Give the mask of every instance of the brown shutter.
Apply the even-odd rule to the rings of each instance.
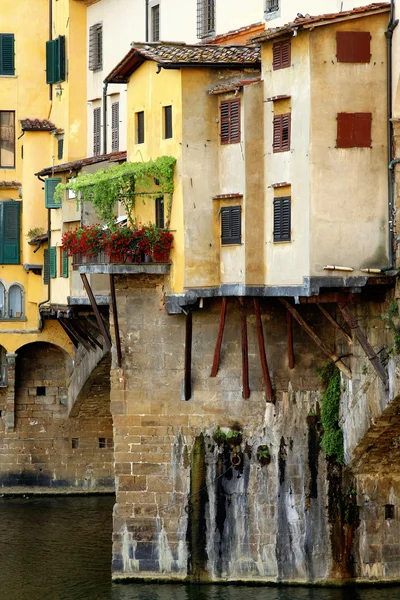
[[[220,109],[220,118],[221,120],[220,125],[220,129],[221,143],[229,143],[229,129],[230,131],[229,122],[229,102],[221,102]]]
[[[111,134],[112,132],[111,138],[112,146],[111,149],[113,153],[119,150],[119,102],[112,103],[112,119]]]
[[[355,36],[354,41],[354,62],[359,63],[369,63],[371,58],[371,54],[370,45],[371,36],[369,32],[354,32]]]
[[[95,108],[93,111],[93,155],[96,156],[100,155],[101,147],[101,108]]]
[[[289,40],[285,40],[281,42],[281,58],[282,68],[289,67],[291,63],[291,41]]]
[[[355,113],[354,118],[354,145],[358,147],[371,147],[371,133],[372,113]]]
[[[337,148],[347,148],[354,147],[355,143],[354,134],[354,113],[338,113],[337,118]]]
[[[281,114],[280,115],[274,116],[273,125],[273,151],[275,152],[279,152],[281,148],[282,126]]]
[[[221,102],[220,107],[220,135],[222,144],[232,143],[236,143],[240,142],[240,100],[230,100],[228,101]]]
[[[230,101],[230,142],[235,143],[240,142],[240,100]]]
[[[285,114],[281,115],[282,119],[282,129],[281,150],[284,151],[289,150],[290,148],[290,144],[291,122],[291,116],[290,112]]]
[[[290,150],[291,132],[291,113],[284,113],[286,114],[278,115],[274,116],[273,127],[273,152],[279,152],[286,151]]]
[[[273,70],[276,70],[281,68],[282,67],[281,60],[281,46],[280,42],[277,42],[273,44]]]
[[[277,70],[283,68],[289,67],[291,63],[291,39],[286,39],[273,44],[273,70]]]
[[[369,32],[336,31],[337,51],[337,58],[338,62],[357,63],[369,63],[371,55],[370,52],[370,44],[371,36]]]

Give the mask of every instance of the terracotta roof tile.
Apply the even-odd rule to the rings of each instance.
[[[379,2],[340,12],[334,13],[321,14],[316,16],[306,15],[298,17],[293,21],[286,24],[281,27],[267,29],[261,34],[253,37],[251,41],[260,42],[279,37],[292,31],[302,29],[317,23],[322,24],[328,24],[332,21],[361,16],[376,12],[385,12],[390,10],[390,4],[388,3]]]
[[[199,42],[199,45],[206,44],[224,44],[230,41],[236,44],[241,43],[246,43],[248,39],[259,33],[263,32],[265,29],[265,24],[260,22],[245,26],[244,26],[234,30],[231,30],[225,33],[216,35],[215,37],[211,37],[207,40]]]
[[[110,162],[121,162],[126,161],[127,155],[127,151],[121,151],[82,159],[45,168],[36,174],[38,176],[44,176],[51,175],[54,173],[60,173],[79,170],[85,166],[107,161]]]
[[[22,131],[53,131],[57,128],[52,122],[46,119],[38,119],[36,118],[34,119],[27,118],[20,120]]]
[[[146,60],[155,61],[160,67],[169,68],[195,66],[230,68],[259,68],[261,64],[261,54],[259,46],[255,44],[247,45],[216,45],[212,44],[192,45],[181,43],[167,43],[163,42],[151,43],[133,43],[130,51],[105,79],[109,82],[126,83],[131,75]]]
[[[20,186],[21,188],[21,183],[17,181],[13,180],[11,181],[0,181],[0,189],[18,189]]]

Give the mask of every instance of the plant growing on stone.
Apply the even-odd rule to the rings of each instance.
[[[265,445],[259,445],[256,453],[257,459],[262,465],[266,465],[270,463],[271,459],[271,455],[268,446],[264,444]]]
[[[228,444],[232,446],[237,446],[241,444],[243,436],[242,432],[237,429],[230,428],[225,433],[222,429],[218,427],[214,432],[213,437],[217,444],[220,445]]]
[[[329,361],[318,370],[318,376],[326,386],[326,388],[322,396],[321,407],[321,420],[324,432],[322,436],[321,445],[328,457],[342,464],[344,459],[343,433],[339,425],[340,395],[341,395],[340,378],[340,373],[337,367],[330,361]]]
[[[397,355],[400,354],[400,318],[398,305],[395,299],[389,306],[386,312],[381,315],[381,319],[386,322],[390,332],[393,338],[394,342],[387,350],[388,355],[393,354]]]
[[[45,230],[41,227],[36,227],[31,229],[30,229],[27,234],[27,237],[30,239],[28,240],[32,240],[36,238],[45,234]]]

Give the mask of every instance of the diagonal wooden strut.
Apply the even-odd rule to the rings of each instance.
[[[287,331],[288,353],[288,363],[289,369],[293,369],[295,366],[294,352],[293,343],[292,318],[292,314],[288,311],[286,312],[287,318]]]
[[[320,303],[317,303],[317,305],[321,311],[330,322],[342,335],[347,341],[348,343],[352,345],[353,343],[352,337],[347,333],[344,329]]]
[[[110,281],[110,287],[112,307],[113,314],[114,330],[115,338],[116,342],[117,356],[117,360],[119,368],[121,368],[122,362],[122,355],[119,329],[117,308],[116,299],[115,288],[114,275],[111,273],[109,277]]]
[[[100,312],[97,305],[96,301],[89,283],[85,273],[81,273],[81,278],[87,294],[89,298],[93,312],[94,312],[100,331],[104,338],[108,350],[111,350],[111,339],[109,334],[107,331]]]
[[[222,342],[225,324],[226,317],[227,301],[227,297],[223,297],[222,300],[220,317],[220,321],[218,335],[214,355],[213,363],[211,373],[211,377],[216,377],[219,369],[220,358]]]
[[[326,345],[306,322],[301,316],[295,308],[284,298],[280,298],[280,300],[291,314],[318,346],[335,364],[339,369],[343,373],[349,378],[352,377],[350,369],[346,366],[338,356]]]
[[[388,385],[388,380],[386,371],[381,363],[379,358],[363,332],[359,326],[357,321],[350,311],[347,305],[339,303],[339,308],[345,320],[348,324],[356,337],[373,367],[385,386],[386,388]]]
[[[59,323],[61,323],[64,330],[68,331],[75,337],[77,341],[81,343],[84,348],[89,352],[93,350],[93,346],[88,341],[83,338],[79,330],[78,331],[76,327],[67,319],[59,319]]]
[[[247,330],[247,322],[245,309],[244,302],[243,298],[239,298],[240,305],[241,319],[241,330],[242,352],[242,374],[243,384],[242,397],[247,400],[250,396],[249,379],[248,347]]]
[[[267,399],[269,402],[273,402],[273,393],[271,381],[268,366],[265,349],[265,345],[264,336],[260,312],[259,298],[254,298],[254,307],[256,319],[257,332],[259,349],[264,382],[265,386]]]
[[[186,318],[185,343],[185,361],[184,384],[184,398],[186,402],[191,399],[192,393],[191,370],[192,348],[192,310],[188,308]]]

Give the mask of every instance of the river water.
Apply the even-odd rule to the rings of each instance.
[[[354,588],[345,589],[293,587],[255,587],[211,585],[206,586],[138,584],[112,584],[110,575],[112,522],[111,518],[114,498],[110,496],[90,497],[0,498],[0,600],[245,600],[249,598],[253,600],[400,600],[400,587]]]

